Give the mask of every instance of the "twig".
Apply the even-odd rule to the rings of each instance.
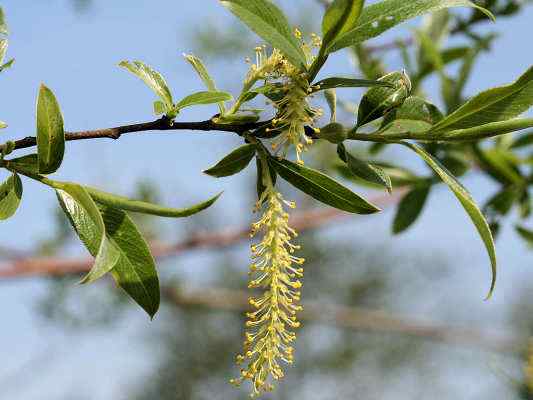
[[[271,121],[267,121],[254,123],[236,124],[225,124],[213,122],[213,119],[197,122],[176,122],[164,117],[154,121],[95,130],[72,132],[65,132],[65,140],[68,141],[105,138],[112,139],[119,139],[123,134],[144,132],[149,131],[170,131],[179,130],[202,131],[212,131],[231,132],[241,134],[249,130],[253,130],[270,125]],[[36,146],[37,142],[35,137],[28,137],[14,141],[14,149],[22,149]],[[4,146],[0,144],[0,151]]]
[[[487,350],[506,353],[521,353],[527,345],[527,339],[499,333],[490,333],[472,329],[446,326],[440,324],[393,316],[384,312],[337,305],[328,305],[313,303],[304,304],[304,309],[298,316],[303,320],[317,322],[344,328],[373,333],[393,333],[445,343],[479,347]],[[243,291],[209,288],[210,289],[195,290],[163,288],[163,296],[177,307],[205,307],[212,309],[243,312],[250,309],[248,302],[249,293]]]
[[[59,276],[71,274],[79,274],[87,271],[91,268],[93,261],[88,258],[69,259],[45,257],[28,257],[6,264],[0,268],[0,279],[40,276]],[[208,232],[196,234],[185,240],[174,244],[152,244],[152,254],[159,260],[169,257],[174,257],[187,251],[205,248],[214,249],[226,247],[236,244],[249,237],[250,228],[246,227],[232,228],[213,233]],[[291,218],[291,224],[296,230],[301,232],[324,226],[329,223],[338,220],[347,220],[350,214],[331,208],[301,211]],[[392,196],[386,195],[378,196],[370,200],[381,208],[395,203],[405,191],[399,188]]]

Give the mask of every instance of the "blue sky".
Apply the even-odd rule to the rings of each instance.
[[[5,140],[34,134],[34,111],[36,94],[41,81],[52,88],[61,103],[68,130],[82,130],[150,120],[153,95],[142,83],[116,66],[123,59],[143,59],[162,72],[178,97],[201,89],[201,84],[181,57],[181,53],[193,50],[189,42],[191,25],[206,19],[224,24],[235,22],[214,0],[198,0],[193,2],[121,0],[111,1],[98,0],[89,14],[82,16],[73,13],[71,2],[64,0],[32,1],[2,0],[11,30],[9,55],[16,58],[14,69],[0,75],[0,117],[11,125],[2,133]],[[0,399],[42,400],[58,398],[75,387],[80,388],[92,399],[125,399],[121,385],[131,383],[151,365],[141,361],[144,352],[136,351],[142,337],[155,328],[140,312],[129,317],[110,333],[91,330],[86,334],[70,334],[44,322],[35,311],[36,302],[47,286],[39,280],[27,279],[0,283],[0,311],[2,315],[0,334],[0,384],[23,367],[26,361],[42,354],[47,359],[37,383],[8,384],[6,392],[0,389]],[[180,207],[205,199],[222,190],[226,193],[212,211],[234,221],[248,221],[251,201],[242,185],[251,184],[251,174],[234,179],[214,180],[200,173],[239,143],[238,138],[222,133],[198,134],[181,133],[163,134],[126,135],[117,142],[107,140],[69,143],[64,164],[56,178],[76,181],[127,194],[141,177],[155,180],[162,187],[164,203]],[[465,312],[458,315],[467,323],[472,317],[482,325],[490,318],[493,325],[502,325],[501,305],[513,299],[513,292],[525,275],[531,274],[531,254],[507,227],[498,243],[500,274],[496,294],[490,303],[481,302],[489,281],[489,267],[482,245],[455,198],[443,189],[433,195],[431,205],[414,229],[399,238],[390,239],[390,211],[372,219],[361,218],[355,223],[325,231],[332,234],[346,230],[361,238],[371,229],[374,238],[398,249],[412,250],[421,247],[436,254],[452,254],[457,263],[458,276],[445,284],[435,283],[435,290],[450,290],[462,303]],[[467,89],[469,93],[513,80],[531,65],[532,57],[527,38],[532,36],[533,9],[529,8],[518,18],[498,21],[496,28],[501,35],[489,56],[483,56]],[[35,240],[50,234],[53,224],[54,194],[27,181],[22,205],[14,218],[4,222],[0,234],[0,244],[30,250]],[[225,61],[213,74],[223,88],[234,89],[246,67],[242,59]],[[480,202],[492,192],[492,184],[479,177],[470,177],[465,182]],[[215,113],[215,108],[187,110],[182,119],[199,120]],[[181,258],[183,269],[209,261],[209,253]],[[186,234],[186,225],[179,221],[165,224],[171,238]],[[333,58],[327,70],[342,73],[348,65],[343,56]],[[88,382],[96,378],[100,380],[98,386]],[[393,34],[409,31],[399,28]],[[411,157],[406,151],[397,155]]]

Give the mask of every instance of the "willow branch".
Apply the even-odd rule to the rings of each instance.
[[[434,132],[430,131],[418,133],[411,132],[389,133],[358,133],[351,131],[348,137],[351,140],[382,143],[394,143],[403,140],[413,140],[431,142],[467,142],[480,140],[498,136],[508,133],[522,130],[533,127],[533,118],[522,118],[518,119],[514,119],[489,123],[469,128],[441,132],[439,131]]]
[[[236,124],[215,123],[213,119],[196,122],[177,122],[164,117],[154,121],[94,130],[65,133],[65,140],[70,141],[107,138],[108,139],[118,139],[124,134],[145,132],[150,131],[176,131],[180,130],[197,131],[209,131],[232,132],[240,135],[249,130],[255,130],[265,126],[269,126],[271,121],[258,122],[254,123]],[[19,140],[14,141],[14,149],[21,149],[33,147],[37,144],[36,137],[29,136]],[[6,146],[0,145],[0,151]]]
[[[298,315],[301,319],[369,333],[392,333],[449,344],[480,347],[487,350],[508,353],[521,353],[527,345],[528,339],[494,332],[490,333],[473,329],[445,326],[440,324],[393,316],[383,312],[337,305],[327,305],[315,303],[306,303],[303,311]],[[163,289],[163,296],[177,307],[202,307],[221,310],[242,312],[248,311],[250,307],[248,301],[249,293],[242,291],[210,288],[201,290],[179,289],[167,287]]]
[[[5,280],[26,277],[62,276],[67,275],[86,273],[92,266],[93,262],[92,258],[83,258],[69,259],[53,257],[27,257],[11,261],[0,267],[0,279]],[[249,238],[249,226],[226,229],[213,233],[207,232],[195,234],[180,242],[167,244],[158,243],[152,244],[152,253],[158,261],[171,257],[177,256],[189,251],[201,249],[216,249],[228,247],[239,243],[244,240]],[[331,208],[301,211],[291,217],[291,227],[301,232],[319,228],[338,220],[346,220],[353,215]],[[400,188],[392,196],[386,195],[378,196],[370,200],[375,204],[383,208],[394,203],[406,192]]]

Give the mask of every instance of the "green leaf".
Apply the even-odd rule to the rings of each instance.
[[[520,195],[520,188],[515,186],[511,186],[505,187],[488,200],[483,209],[484,214],[490,217],[490,216],[499,215],[504,216],[508,214],[512,208],[513,204],[519,199]]]
[[[441,158],[441,162],[454,176],[459,177],[465,174],[469,170],[470,166],[470,161],[463,152],[456,151],[449,151]]]
[[[11,59],[11,60],[7,62],[2,65],[0,65],[0,72],[1,72],[9,68],[13,65],[14,61],[14,59]]]
[[[99,210],[96,204],[84,188],[79,185],[73,183],[53,182],[60,205],[66,214],[81,240],[84,244],[89,252],[95,259],[94,265],[89,273],[82,279],[81,283],[91,283],[102,277],[116,266],[121,254],[115,244],[111,241],[106,233],[105,225]]]
[[[522,184],[524,180],[518,167],[514,163],[511,157],[511,153],[505,150],[496,147],[485,150],[480,150],[483,154],[483,161],[485,165],[489,165],[493,173],[499,176],[502,181],[507,183]]]
[[[250,163],[256,152],[256,145],[252,144],[246,144],[234,150],[220,161],[214,166],[202,172],[208,175],[219,178],[233,175],[243,170]]]
[[[299,165],[284,159],[280,160],[270,156],[268,162],[282,178],[300,190],[327,205],[349,212],[359,214],[372,214],[380,211],[380,209],[328,176],[316,170]]]
[[[424,178],[420,178],[411,171],[405,168],[387,163],[381,162],[374,162],[373,164],[380,167],[391,179],[392,185],[394,187],[400,187],[411,186],[419,184],[424,180]]]
[[[388,112],[395,108],[400,106],[409,96],[411,89],[411,83],[408,76],[403,72],[396,71],[388,74],[380,78],[379,81],[394,85],[391,87],[375,87],[368,90],[361,100],[358,111],[357,128],[384,116]]]
[[[16,173],[13,173],[7,180],[0,185],[0,220],[5,220],[13,216],[17,210],[19,206],[22,197],[23,189],[22,183],[19,177]]]
[[[313,88],[316,88],[315,92],[321,90],[337,88],[369,87],[377,86],[382,87],[392,88],[395,86],[393,84],[387,81],[379,80],[355,79],[350,78],[336,77],[330,77],[313,84]]]
[[[526,241],[530,247],[533,247],[533,231],[521,226],[516,226],[515,228],[517,233]]]
[[[2,7],[0,7],[0,34],[5,34],[6,36],[9,32],[8,33],[8,28],[5,20],[5,16]]]
[[[243,22],[253,31],[273,47],[281,51],[288,60],[295,66],[302,70],[306,70],[306,57],[302,50],[298,41],[294,35],[287,19],[283,13],[269,0],[221,0],[221,3]]]
[[[447,130],[461,129],[470,128],[489,123],[509,120],[520,115],[529,109],[533,104],[533,66],[514,83],[510,85],[490,89],[481,93],[474,97],[454,112],[446,117],[432,128],[432,132]]]
[[[431,187],[429,184],[424,186],[416,186],[405,195],[399,203],[393,223],[392,230],[394,234],[398,234],[406,230],[413,225],[420,215],[426,203]]]
[[[127,61],[123,61],[118,64],[132,73],[145,82],[146,85],[152,89],[159,98],[163,101],[169,111],[173,108],[173,100],[171,92],[165,80],[160,73],[156,71],[149,66],[139,61],[135,61],[131,62]]]
[[[395,119],[421,121],[423,121],[429,124],[435,124],[443,118],[442,114],[436,106],[417,96],[408,96],[402,104],[402,105],[395,109],[384,118],[384,125]]]
[[[425,132],[441,119],[442,115],[438,109],[432,104],[417,96],[411,96],[404,100],[402,105],[387,114],[384,119],[381,127],[378,133],[387,134],[407,133],[405,132],[418,133]]]
[[[511,145],[511,148],[515,149],[529,146],[533,144],[533,131],[529,131],[531,132],[526,132],[522,134],[521,134],[515,139]]]
[[[153,103],[154,113],[156,116],[165,114],[169,111],[165,103],[159,100],[158,100]]]
[[[492,280],[489,292],[487,298],[489,298],[494,290],[496,279],[497,265],[494,241],[488,223],[472,197],[466,188],[443,166],[439,162],[423,149],[417,145],[405,142],[400,142],[417,153],[435,172],[450,188],[462,205],[474,224],[484,243],[488,253],[491,262],[492,272]]]
[[[218,90],[214,81],[211,77],[207,69],[201,60],[197,57],[191,54],[182,54],[185,58],[191,65],[195,70],[209,91],[216,92]],[[219,105],[220,113],[223,114],[225,113],[225,106],[224,102],[220,102]]]
[[[469,54],[470,48],[468,47],[455,47],[451,48],[445,49],[441,52],[440,57],[443,65],[446,65],[463,58]],[[421,66],[416,78],[418,81],[424,78],[428,75],[435,71],[435,65],[426,59]]]
[[[54,95],[50,89],[41,84],[37,104],[37,141],[39,168],[40,174],[49,174],[55,172],[60,166],[63,159],[65,148],[65,138],[63,118],[59,105]]]
[[[233,99],[232,95],[226,92],[201,91],[190,95],[184,98],[178,103],[176,104],[175,109],[179,111],[180,110],[186,107],[197,105],[203,105],[217,103],[225,101],[229,101]]]
[[[369,182],[384,187],[390,194],[392,191],[392,184],[390,178],[380,167],[357,158],[347,152],[344,145],[340,144],[337,150],[341,159],[345,161],[350,171],[357,177]]]
[[[323,39],[322,48],[327,49],[331,43],[337,39],[341,35],[352,29],[356,26],[364,4],[364,0],[335,0],[328,8],[324,16],[322,23],[322,33]]]
[[[3,129],[7,127],[8,126],[5,122],[1,121],[0,122],[0,129]]]
[[[209,91],[217,91],[216,85],[214,81],[211,77],[207,69],[201,60],[197,57],[191,54],[183,54],[184,58],[188,61],[195,70]]]
[[[146,311],[152,319],[157,312],[160,304],[160,290],[158,277],[154,259],[146,242],[132,220],[124,211],[110,207],[100,207],[107,234],[119,251],[120,256],[111,273],[118,285],[139,305]]]
[[[14,62],[14,60],[12,59],[4,63],[5,56],[7,52],[8,48],[8,40],[4,39],[0,39],[0,72],[12,66]]]
[[[383,61],[380,56],[378,57],[371,51],[372,49],[365,45],[359,43],[352,47],[352,49],[357,59],[359,69],[367,79],[377,79],[385,75],[386,71]]]
[[[378,3],[373,4],[364,8],[356,26],[336,39],[328,48],[328,52],[334,52],[347,47],[360,43],[369,39],[380,35],[389,29],[407,20],[429,12],[433,12],[450,7],[474,7],[484,13],[492,19],[495,19],[490,12],[476,5],[472,2],[467,0],[412,0],[408,1],[402,0],[384,0]]]
[[[111,271],[114,278],[117,282],[152,318],[159,306],[159,285],[154,261],[149,251],[148,246],[131,220],[123,211],[104,206],[98,207],[89,194],[83,187],[73,183],[53,182],[61,205],[79,236],[89,251],[95,258],[95,264],[87,276],[83,279],[81,283],[91,283]]]
[[[8,48],[8,41],[5,39],[0,39],[0,64],[1,66],[3,62]]]
[[[481,139],[493,137],[533,127],[533,118],[516,118],[511,120],[494,122],[472,127],[472,128],[459,129],[448,131],[432,131],[428,132],[428,137],[430,137],[434,140],[459,141],[477,141]]]
[[[128,211],[164,217],[177,218],[188,217],[206,209],[216,202],[220,196],[221,193],[206,201],[187,208],[180,209],[164,207],[150,203],[131,199],[121,196],[109,193],[90,187],[85,187],[86,190],[96,202],[104,205]]]
[[[328,89],[324,91],[324,96],[326,99],[330,113],[330,123],[332,123],[336,122],[337,114],[337,99],[336,90],[334,89]]]
[[[30,154],[10,160],[5,160],[8,162],[8,166],[13,169],[22,171],[23,172],[28,172],[36,174],[39,174],[38,154]]]

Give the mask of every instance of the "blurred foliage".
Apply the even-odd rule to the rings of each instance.
[[[407,370],[425,379],[418,383],[416,398],[432,398],[434,377],[429,376],[428,364],[438,375],[440,358],[436,356],[433,346],[417,339],[383,334],[366,334],[305,322],[299,339],[296,366],[290,370],[291,384],[280,386],[272,399],[290,399],[300,395],[306,398],[343,398],[381,399],[388,386]],[[232,357],[239,349],[242,333],[243,316],[236,313],[177,307],[164,298],[165,308],[158,318],[164,320],[162,329],[145,344],[158,354],[157,367],[128,397],[139,400],[158,399],[162,400],[217,398],[249,398],[244,393],[238,394],[225,381],[236,373]],[[433,255],[418,254],[414,258],[365,244],[340,243],[324,240],[319,234],[307,234],[302,239],[306,253],[305,301],[338,304],[397,312],[398,301],[406,291],[414,293],[428,282],[446,278],[448,271],[445,261]],[[533,179],[532,165],[523,165],[507,156],[514,143],[511,135],[482,146],[431,144],[425,148],[459,176],[470,162],[456,155],[466,150],[477,164],[485,165],[498,189],[483,207],[495,234],[505,215],[530,215],[530,193],[521,186],[523,181]],[[394,50],[411,70],[414,91],[422,95],[424,80],[435,72],[442,88],[442,103],[447,111],[452,111],[469,97],[465,90],[468,75],[479,55],[489,50],[496,37],[492,32],[482,36],[471,31],[472,25],[483,22],[478,11],[454,16],[449,34],[459,35],[465,51],[455,58],[451,49],[442,48],[442,55],[448,50],[450,70],[439,69],[427,56],[423,42],[417,39],[409,43],[399,42]],[[77,277],[50,279],[49,291],[40,304],[42,315],[70,327],[107,326],[125,314],[127,301],[120,293],[97,286],[70,295]],[[213,23],[203,25],[194,35],[199,53],[230,58],[247,55],[258,41],[240,25],[221,26]],[[349,50],[362,75],[375,80],[387,71],[387,66],[378,53],[361,45]],[[236,262],[229,253],[222,252],[212,266],[218,287],[235,288],[246,286],[240,274],[230,273]],[[511,326],[514,332],[533,336],[530,291],[526,290],[519,304],[512,305]],[[60,254],[69,243],[70,229],[64,218],[58,218],[56,234],[39,245],[42,255]],[[501,17],[514,15],[520,11],[520,2],[485,0],[478,2]],[[335,172],[344,179],[359,180],[330,159],[331,153],[316,151],[314,163]],[[379,151],[386,151],[386,146],[357,145],[352,148],[352,153],[382,164]],[[136,222],[151,242],[157,240],[159,230],[152,217],[136,214]],[[135,198],[152,202],[158,200],[157,187],[143,181],[139,186]],[[311,11],[300,13],[298,25],[306,32],[318,30]],[[528,382],[519,382],[515,398],[533,399]],[[71,0],[77,12],[87,12],[91,6],[91,0]],[[424,184],[435,185],[437,180],[408,171]],[[522,368],[528,361],[528,354],[516,361]],[[166,284],[188,285],[184,280]],[[352,119],[354,114],[345,112],[343,118]],[[488,392],[484,399],[496,399]],[[523,150],[524,158],[532,156]],[[448,316],[453,316],[453,310],[447,310]],[[520,182],[512,180],[518,175]]]

